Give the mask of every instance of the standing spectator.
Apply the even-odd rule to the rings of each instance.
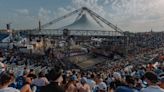
[[[148,87],[146,88],[144,88],[140,91],[143,92],[164,92],[164,89],[160,88],[157,84],[158,79],[157,75],[153,72],[146,72],[144,76],[145,78],[146,83],[147,81]]]
[[[56,68],[50,70],[50,72],[48,74],[48,78],[50,82],[51,83],[45,86],[46,87],[41,88],[41,92],[65,92],[63,88],[62,88],[60,84],[61,84],[63,80],[62,76],[62,72],[61,69],[56,67]]]

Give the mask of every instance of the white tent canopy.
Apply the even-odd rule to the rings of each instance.
[[[102,27],[97,23],[96,22],[93,18],[94,17],[89,16],[89,14],[85,14],[87,13],[83,14],[82,14],[80,18],[76,20],[71,24],[61,28],[62,29],[77,30],[93,30],[106,31],[110,31],[108,30],[113,31],[112,29],[108,27],[108,29],[106,25],[102,25],[104,26]]]

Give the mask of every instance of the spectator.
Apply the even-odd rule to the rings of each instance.
[[[114,72],[113,75],[114,80],[110,83],[110,89],[108,90],[112,91],[116,91],[114,90],[119,86],[124,86],[125,85],[122,80],[120,73],[116,72]]]
[[[51,69],[48,74],[48,78],[50,82],[51,83],[45,86],[46,87],[41,88],[41,92],[65,92],[64,89],[60,86],[60,82],[61,84],[63,80],[62,76],[62,72],[61,69],[57,68],[53,68],[55,69]]]
[[[1,61],[0,64],[0,74],[5,71],[5,66]]]
[[[0,76],[0,92],[20,92],[20,91],[14,88],[10,87],[7,87],[13,82],[14,78],[9,72],[5,72],[5,71],[1,73]]]
[[[33,84],[40,87],[43,86],[45,86],[49,84],[48,79],[46,78],[44,73],[42,72],[40,72],[38,78],[34,79],[32,83]]]
[[[103,82],[102,82],[98,85],[97,92],[107,92],[107,85]]]
[[[160,80],[158,84],[163,90],[164,88],[164,73],[161,73],[159,76]]]
[[[157,75],[153,72],[146,72],[144,76],[145,78],[146,83],[147,81],[148,87],[146,88],[144,88],[140,91],[143,92],[164,92],[164,89],[161,88],[157,85],[158,79]]]
[[[65,87],[66,91],[67,92],[77,92],[77,90],[78,90],[76,86],[77,78],[75,75],[73,75],[70,80],[66,85],[66,89]]]
[[[116,92],[139,92],[135,87],[135,79],[131,76],[126,76],[126,78],[125,82],[126,80],[125,85],[121,86],[119,86],[116,88]]]
[[[36,78],[37,77],[35,73],[34,69],[30,69],[29,75],[30,75],[34,78]]]
[[[26,81],[26,77],[27,77],[29,73],[28,70],[26,70],[23,72],[23,76],[19,76],[16,80],[16,85],[17,89],[21,89],[25,83]]]
[[[12,77],[13,75],[13,82],[8,86],[10,87],[17,88],[15,81],[15,77],[13,72],[9,72]]]
[[[24,85],[21,89],[20,92],[32,92],[31,86],[32,80],[29,76],[28,78],[27,76],[26,81]]]
[[[87,80],[88,85],[89,84],[91,91],[92,92],[92,91],[94,88],[96,84],[95,80],[94,82],[95,76],[94,74],[91,74],[90,78]]]
[[[84,76],[81,80],[81,85],[78,92],[91,92],[90,87],[87,83],[87,80]]]

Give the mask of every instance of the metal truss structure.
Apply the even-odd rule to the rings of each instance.
[[[32,31],[32,34],[37,35],[60,35],[62,34],[61,30],[55,29],[44,29],[54,24],[71,16],[78,13],[78,17],[77,15],[76,20],[85,12],[89,13],[89,14],[101,28],[102,27],[104,26],[100,23],[104,23],[105,24],[114,30],[115,31],[110,31],[100,30],[102,31],[96,30],[70,30],[71,35],[80,36],[116,36],[114,35],[120,36],[124,36],[124,31],[115,25],[108,21],[104,18],[100,16],[96,13],[89,9],[85,7],[81,7],[83,8],[78,9],[63,16],[53,20],[45,24],[41,25],[37,28],[33,28],[35,29],[31,30],[30,35]],[[115,32],[117,33],[114,33]]]

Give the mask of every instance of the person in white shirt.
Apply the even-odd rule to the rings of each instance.
[[[14,88],[10,87],[8,87],[13,81],[14,80],[14,76],[12,76],[9,72],[5,72],[5,71],[1,73],[0,76],[0,92],[20,92],[20,91]]]
[[[91,74],[91,76],[88,80],[87,78],[87,84],[89,84],[91,91],[92,92],[93,92],[94,86],[95,88],[96,82],[94,80],[95,77],[94,74]]]
[[[40,87],[45,86],[48,84],[49,84],[49,82],[47,78],[46,78],[44,73],[42,72],[40,72],[38,78],[34,79],[32,83],[33,84]]]
[[[157,75],[153,72],[146,72],[144,76],[145,78],[146,83],[147,81],[148,87],[146,88],[144,88],[140,91],[143,92],[164,92],[164,89],[161,88],[157,85],[158,79]]]
[[[98,86],[98,92],[107,92],[107,85],[103,82],[101,82]]]

